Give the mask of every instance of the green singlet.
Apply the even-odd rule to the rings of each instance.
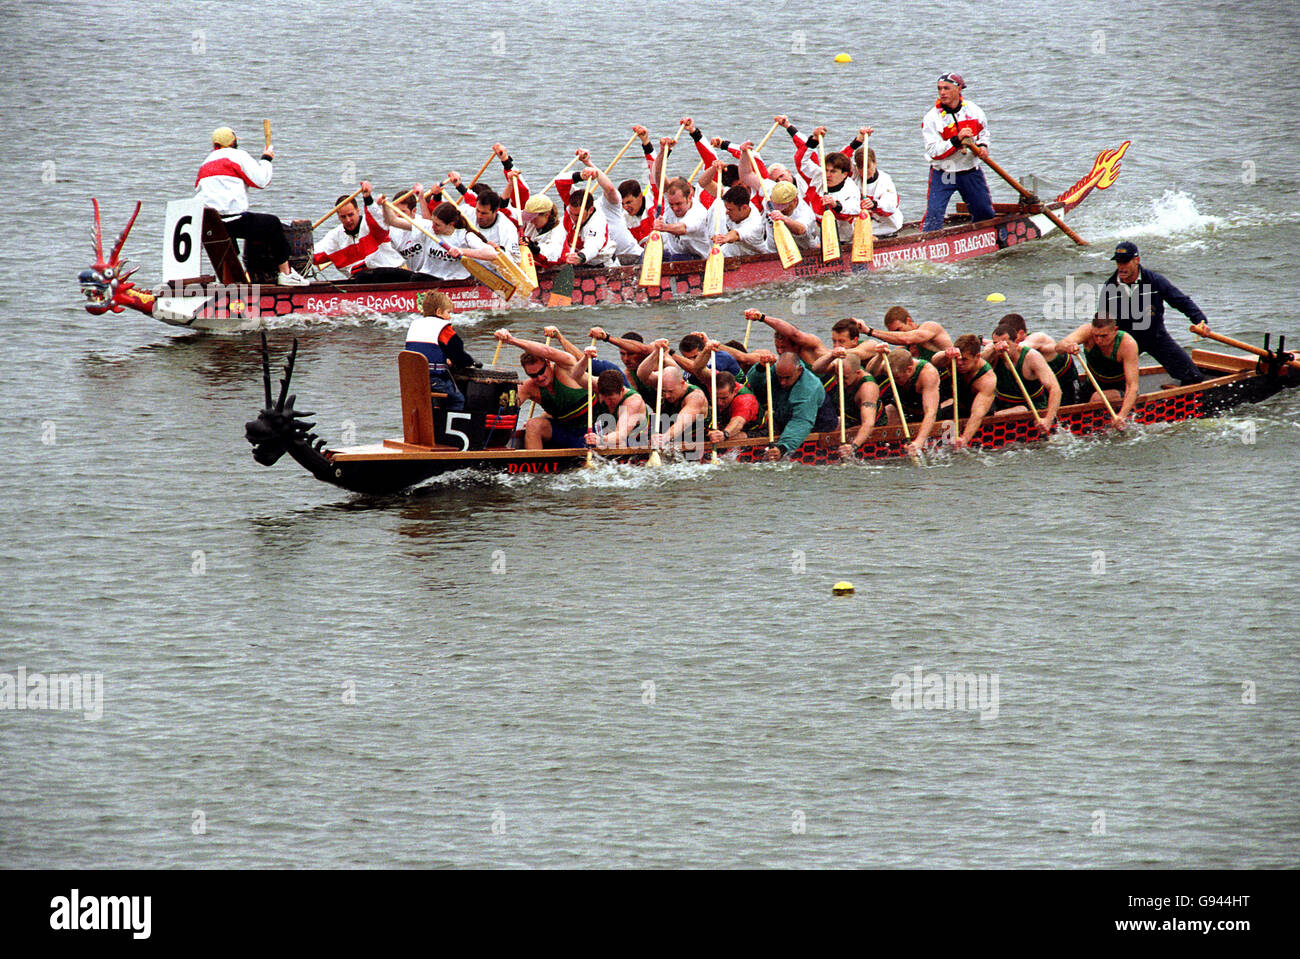
[[[1014,376],[1003,358],[999,358],[994,370],[997,381],[995,406],[1000,409],[1025,405],[1025,401]],[[1026,379],[1023,367],[1030,348],[1021,347],[1019,356],[1015,364],[1016,371],[1020,376],[1035,408],[1041,410],[1046,408],[1048,400],[1048,391],[1042,381]]]
[[[677,415],[681,410],[682,406],[691,392],[703,392],[699,387],[688,383],[686,391],[676,403],[670,402],[665,396],[662,401],[662,415],[669,416]]]
[[[1127,334],[1123,331],[1117,331],[1109,354],[1104,353],[1092,344],[1085,351],[1087,363],[1094,377],[1103,388],[1118,388],[1122,392],[1125,388],[1125,382],[1123,362],[1118,359],[1118,353],[1120,346]]]
[[[976,393],[973,386],[974,382],[994,370],[987,361],[981,361],[980,366],[969,376],[959,373],[958,380],[959,386],[958,395],[961,408],[959,412],[963,416],[969,416]],[[944,391],[945,384],[941,382],[941,399],[946,397]],[[946,378],[951,383],[951,372]]]
[[[539,406],[557,422],[576,427],[580,425],[585,426],[588,398],[587,389],[565,386],[555,378],[550,389],[538,387],[540,395]]]

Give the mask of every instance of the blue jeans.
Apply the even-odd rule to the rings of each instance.
[[[1162,321],[1148,329],[1130,331],[1136,342],[1140,351],[1153,357],[1165,370],[1168,375],[1179,381],[1181,386],[1204,381],[1206,377],[1197,369],[1188,353],[1172,337],[1165,328]]]
[[[930,172],[926,213],[922,226],[923,231],[942,229],[947,207],[953,192],[958,192],[969,207],[973,220],[977,221],[990,219],[995,216],[989,191],[982,168],[976,168],[958,173],[945,173],[932,168]]]

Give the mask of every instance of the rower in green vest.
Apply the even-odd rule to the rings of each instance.
[[[1009,364],[1013,364],[1035,410],[1042,414],[1037,418],[1043,430],[1050,430],[1055,422],[1061,402],[1061,388],[1047,363],[1037,351],[1016,342],[1014,326],[1000,322],[993,332],[993,350],[992,363],[997,380],[997,395],[995,404],[999,412],[1018,412],[1026,409],[1025,398]]]
[[[882,386],[872,374],[863,370],[859,353],[851,348],[837,346],[813,365],[813,371],[821,377],[824,386],[829,379],[828,393],[834,399],[837,421],[839,406],[839,376],[837,360],[843,360],[844,380],[844,426],[846,433],[845,442],[839,445],[838,451],[842,459],[852,459],[869,439],[873,429],[887,421],[885,410],[885,394],[888,390],[887,385]]]
[[[906,447],[909,455],[916,455],[925,446],[936,423],[940,402],[939,375],[933,363],[914,357],[906,348],[896,347],[886,355],[895,382],[913,437]],[[881,387],[884,392],[891,425],[899,423],[899,415],[894,405],[892,391],[886,381]]]
[[[643,359],[652,352],[649,346],[644,343],[641,335],[632,330],[619,337],[613,337],[600,327],[592,327],[589,332],[589,336],[599,341],[605,341],[616,347],[619,351],[627,382],[642,398],[652,411],[655,399],[653,383],[648,386],[637,378],[637,369]]]
[[[598,414],[595,418],[595,430],[586,434],[586,441],[588,445],[602,449],[649,445],[649,415],[644,401],[638,393],[628,387],[621,373],[616,370],[606,370],[599,375],[595,387]]]
[[[652,423],[653,445],[659,448],[682,442],[703,442],[710,402],[703,391],[693,384],[688,384],[680,367],[667,357],[669,345],[667,339],[661,339],[650,344],[652,352],[643,359],[637,371],[638,381],[663,394],[659,422]],[[657,385],[659,377],[660,350],[664,355],[664,360],[661,390]],[[655,415],[655,405],[649,404],[652,420]]]
[[[1057,351],[1055,341],[1050,335],[1043,331],[1029,333],[1023,316],[1017,313],[1009,313],[1002,317],[998,324],[1010,324],[1014,329],[1016,342],[1022,345],[1036,350],[1043,356],[1061,388],[1061,405],[1071,405],[1081,401],[1081,392],[1078,376],[1071,356]],[[985,350],[985,359],[991,359],[991,350]]]
[[[1114,406],[1119,403],[1113,422],[1116,427],[1123,429],[1136,403],[1139,393],[1138,347],[1132,336],[1118,329],[1115,318],[1102,311],[1089,323],[1083,325],[1057,343],[1057,350],[1075,355],[1083,348],[1089,369]],[[1096,392],[1091,390],[1089,402],[1101,402]]]
[[[982,344],[980,337],[965,333],[957,338],[952,349],[946,350],[943,357],[949,363],[955,362],[958,376],[957,396],[959,405],[958,415],[965,418],[965,424],[953,442],[955,449],[968,448],[981,427],[985,416],[993,409],[997,391],[997,379],[993,367],[981,356]],[[941,391],[945,396],[951,396],[951,372],[944,376]]]
[[[528,378],[520,386],[518,396],[521,406],[531,400],[543,409],[544,415],[531,418],[525,428],[525,445],[527,449],[558,448],[586,448],[588,397],[585,362],[576,379],[573,371],[579,362],[567,352],[532,341],[514,338],[506,329],[494,332],[495,338],[522,350],[521,365]]]

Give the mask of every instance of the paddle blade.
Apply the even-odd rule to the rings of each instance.
[[[514,284],[500,276],[480,261],[467,257],[462,257],[460,261],[472,276],[479,280],[482,284],[500,295],[503,299],[508,300],[514,295],[516,288]]]
[[[662,460],[658,451],[659,450],[652,450],[647,460],[647,466],[658,468],[662,466]]]
[[[658,287],[661,283],[661,277],[663,250],[662,238],[658,231],[651,233],[647,241],[638,285],[642,287]]]
[[[802,260],[802,255],[795,241],[786,224],[780,221],[774,221],[774,239],[783,268],[789,269]]]
[[[547,306],[568,306],[572,304],[572,296],[575,277],[573,266],[566,263],[555,275],[547,300]]]
[[[526,246],[521,247],[521,255],[520,266],[523,273],[527,279],[529,285],[535,290],[538,286],[538,279],[534,259],[531,250]]]
[[[508,255],[503,252],[498,254],[494,262],[499,273],[513,284],[521,295],[525,297],[529,296],[536,287],[535,284],[530,284],[527,276],[520,266],[513,261]]]
[[[721,249],[718,245],[714,244],[706,261],[702,292],[704,296],[719,295],[723,290],[724,257]]]
[[[869,215],[861,215],[854,221],[854,229],[851,258],[853,263],[870,263],[873,258],[873,236],[871,220]]]
[[[841,255],[837,224],[833,212],[827,210],[822,214],[821,229],[821,237],[823,262],[829,262],[839,259]]]

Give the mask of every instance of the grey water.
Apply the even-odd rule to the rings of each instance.
[[[1070,218],[1090,247],[1053,239],[952,266],[910,264],[872,274],[728,294],[714,301],[460,316],[457,329],[485,363],[498,325],[535,337],[550,322],[578,340],[591,325],[676,338],[695,329],[738,338],[752,306],[824,335],[845,314],[878,320],[897,302],[955,332],[985,332],[1011,309],[1061,335],[1068,321],[1046,315],[1054,290],[1104,279],[1115,242],[1130,238],[1228,334],[1259,343],[1265,331],[1299,339],[1294,258],[1300,236],[1292,100],[1300,17],[1293,3],[1158,2],[1124,7],[1084,2],[825,4],[534,3],[507,16],[496,3],[141,3],[23,3],[5,10],[0,152],[11,217],[0,238],[0,512],[0,673],[102,673],[102,712],[0,708],[0,863],[8,867],[1293,867],[1300,852],[1300,676],[1295,467],[1300,450],[1300,396],[1286,395],[1215,418],[991,453],[931,454],[923,464],[617,467],[554,477],[456,476],[395,498],[365,499],[319,483],[286,459],[269,470],[254,464],[241,430],[263,404],[255,336],[197,336],[134,313],[93,317],[82,310],[74,276],[90,262],[91,196],[99,198],[110,243],[138,199],[145,207],[125,249],[148,287],[160,276],[163,203],[189,195],[212,128],[227,124],[256,146],[262,117],[273,121],[276,175],[253,209],[314,219],[364,176],[386,192],[477,168],[498,139],[540,185],[582,145],[612,159],[637,121],[666,136],[690,113],[707,135],[757,139],[784,112],[804,131],[824,122],[837,143],[865,124],[911,220],[923,213],[926,170],[919,129],[939,72],[957,69],[990,119],[993,157],[1053,195],[1087,172],[1097,152],[1132,140],[1119,180]],[[277,356],[301,341],[295,392],[331,441],[400,435],[396,359],[409,316],[279,320],[270,338]],[[918,668],[925,677],[975,673],[997,692],[996,709],[930,708],[899,690]],[[1183,318],[1171,312],[1168,328],[1190,347]],[[784,159],[790,146],[779,131],[766,153]]]

